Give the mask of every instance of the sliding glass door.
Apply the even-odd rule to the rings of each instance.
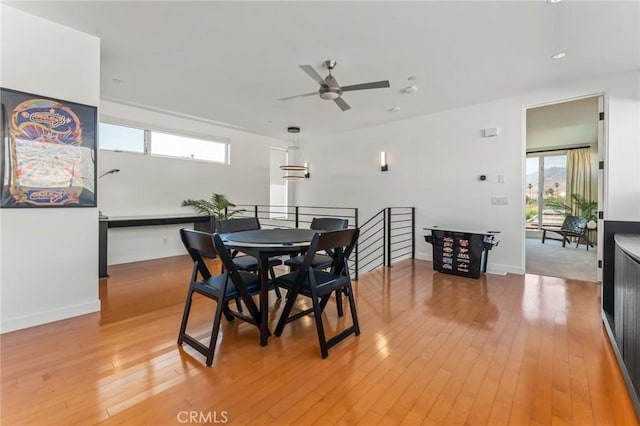
[[[526,161],[526,186],[525,190],[526,196],[526,229],[538,229],[543,226],[560,226],[564,219],[565,213],[563,206],[567,204],[566,193],[566,153],[556,151],[552,153],[544,153],[528,154]]]

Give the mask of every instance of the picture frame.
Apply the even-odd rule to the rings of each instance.
[[[97,107],[4,88],[0,88],[1,119],[0,208],[97,207]]]

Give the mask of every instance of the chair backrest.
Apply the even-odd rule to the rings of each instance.
[[[331,217],[323,218],[316,218],[314,217],[311,222],[310,229],[317,230],[331,231],[338,230],[347,229],[348,225],[348,219],[336,218],[329,218]]]
[[[305,271],[309,270],[314,259],[315,253],[324,250],[330,250],[336,254],[332,268],[332,272],[337,274],[348,273],[348,260],[353,250],[359,235],[359,229],[346,229],[334,231],[320,232],[315,234],[303,261],[300,270]]]
[[[204,261],[204,258],[214,258],[219,254],[212,243],[212,234],[200,231],[184,228],[180,229],[180,237],[187,251],[194,262],[194,268],[192,280],[196,280],[196,273],[199,272],[205,280],[212,276]]]
[[[244,288],[244,283],[230,254],[218,234],[210,234],[205,232],[184,228],[180,229],[180,235],[184,245],[194,262],[194,268],[192,276],[192,281],[197,281],[197,272],[199,272],[204,279],[208,279],[212,276],[204,261],[204,258],[213,258],[218,257],[224,265],[224,273],[230,276],[237,289]],[[227,290],[223,289],[222,294]],[[227,281],[225,279],[225,289]]]
[[[220,233],[230,233],[251,230],[257,230],[261,229],[258,217],[244,217],[242,218],[234,218],[230,219],[222,220],[218,222],[218,229]]]
[[[583,233],[586,228],[586,225],[588,221],[587,218],[576,216],[566,216],[561,226],[561,230],[575,233],[579,234]]]
[[[237,267],[233,260],[233,258],[229,251],[224,245],[220,236],[216,232],[211,238],[219,258],[223,264],[223,268],[228,274],[232,276],[234,283],[237,283],[237,280],[241,279],[239,275]]]

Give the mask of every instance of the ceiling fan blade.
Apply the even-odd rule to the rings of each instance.
[[[334,101],[340,108],[343,112],[344,111],[351,109],[351,107],[340,97],[339,97],[334,100]]]
[[[299,65],[300,68],[304,71],[314,80],[321,86],[323,87],[327,87],[327,85],[323,78],[309,65]]]
[[[316,92],[313,92],[305,94],[297,95],[286,97],[280,98],[276,100],[283,101],[287,101],[295,98],[306,97],[316,95],[318,94],[317,90]]]
[[[349,86],[344,86],[341,88],[343,92],[347,91],[362,90],[366,89],[387,88],[391,86],[388,80],[383,81],[379,81],[367,83],[351,85]]]

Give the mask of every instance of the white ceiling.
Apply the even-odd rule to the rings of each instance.
[[[542,0],[523,2],[417,2],[298,2],[128,1],[20,2],[2,0],[6,4],[101,38],[101,98],[203,118],[260,134],[286,139],[286,126],[302,126],[301,136],[343,131],[506,97],[556,83],[640,69],[640,3],[636,1],[613,2],[569,1],[553,4]],[[342,85],[389,79],[392,88],[344,93],[343,97],[353,108],[343,113],[334,103],[315,96],[281,102],[277,98],[316,91],[318,85],[297,66],[311,64],[323,77],[327,72],[320,67],[327,58],[339,62],[333,74]],[[567,51],[567,58],[556,62],[549,58],[558,51]],[[414,83],[420,89],[416,94],[403,93],[402,89]],[[398,112],[388,112],[394,105],[402,109]],[[51,48],[65,48],[50,41]]]

